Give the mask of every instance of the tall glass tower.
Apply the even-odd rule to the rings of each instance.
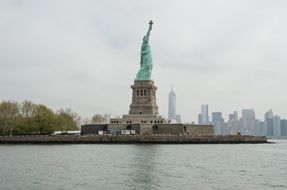
[[[169,94],[168,109],[168,119],[171,120],[176,120],[176,95],[174,91],[173,92],[173,88],[171,88],[171,92]]]
[[[208,105],[201,105],[201,124],[208,124],[209,122],[208,107]]]

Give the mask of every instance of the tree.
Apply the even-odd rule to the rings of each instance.
[[[79,129],[81,118],[76,112],[74,112],[69,108],[65,109],[63,109],[59,110],[57,115],[56,116],[56,124],[57,130],[64,131],[72,130],[76,130]]]
[[[19,116],[19,106],[17,102],[5,101],[4,101],[0,103],[0,128],[1,134],[10,134],[12,137],[13,131],[13,130],[17,122],[17,120]]]
[[[51,134],[53,131],[53,127],[55,122],[54,121],[54,115],[53,111],[46,107],[47,106],[41,105],[36,105],[34,112],[35,116],[33,119],[33,120],[35,123],[37,128],[37,132],[40,134]]]
[[[26,100],[19,106],[20,108],[20,114],[19,119],[18,117],[19,122],[17,126],[15,126],[15,133],[21,135],[33,134],[37,134],[39,133],[38,129],[39,127],[39,123],[36,122],[36,117],[37,105],[31,102],[31,101]]]
[[[103,115],[99,114],[95,114],[91,119],[91,124],[99,124],[108,123],[110,119],[110,114],[105,114]]]
[[[30,101],[26,100],[21,104],[20,108],[21,114],[25,119],[30,119],[34,117],[35,116],[36,108],[37,105],[36,105]]]
[[[77,113],[72,111],[70,108],[66,109],[62,109],[55,113],[50,109],[44,105],[40,104],[35,104],[30,101],[26,100],[21,104],[16,103],[18,102],[4,101],[0,102],[0,135],[6,135],[11,134],[21,135],[50,134],[57,130],[65,131],[72,130],[77,130],[80,124],[81,118]]]

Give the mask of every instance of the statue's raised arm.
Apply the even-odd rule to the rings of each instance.
[[[150,30],[151,32],[152,28],[153,23],[151,19],[149,23],[149,28],[147,34],[144,36],[142,45],[141,50],[141,51],[140,70],[138,72],[136,78],[136,80],[150,80],[151,78],[151,74],[153,63],[152,61],[151,50],[149,43]]]

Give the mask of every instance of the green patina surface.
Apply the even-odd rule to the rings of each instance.
[[[150,80],[151,78],[151,73],[153,65],[152,57],[151,53],[151,49],[149,43],[149,38],[151,29],[152,31],[152,26],[153,22],[151,20],[149,23],[149,28],[147,34],[144,36],[143,41],[141,48],[141,53],[140,68],[136,76],[136,80]]]

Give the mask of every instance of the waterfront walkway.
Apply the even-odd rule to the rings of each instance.
[[[251,143],[268,143],[267,138],[263,137],[245,136],[203,136],[199,137],[189,136],[162,135],[130,135],[120,136],[98,135],[87,135],[89,136],[75,135],[70,136],[11,136],[0,136],[0,144],[26,144],[24,143],[33,144],[142,144],[146,143],[157,144],[228,144]]]

